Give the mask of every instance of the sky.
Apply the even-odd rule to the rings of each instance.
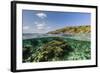
[[[79,26],[90,25],[91,23],[91,14],[89,13],[71,12],[62,12],[48,11],[42,11],[28,10],[23,10],[22,15],[22,22],[23,28],[22,26],[23,32],[24,33],[45,33],[56,30],[62,28],[70,26]]]

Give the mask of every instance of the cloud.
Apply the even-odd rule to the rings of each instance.
[[[34,24],[37,24],[35,25],[40,24],[38,22],[34,22]]]
[[[45,29],[45,23],[34,22],[35,25],[38,30]]]
[[[38,16],[39,18],[43,18],[42,19],[47,17],[47,15],[46,14],[41,12],[42,13],[37,13],[36,16]]]
[[[51,29],[50,25],[49,27],[48,25],[47,29]]]
[[[45,29],[45,25],[43,24],[37,24],[36,26],[38,30],[42,30]]]
[[[23,26],[23,30],[28,30],[29,28],[29,26]]]
[[[43,27],[45,25],[43,24],[38,24],[35,26],[39,27]]]

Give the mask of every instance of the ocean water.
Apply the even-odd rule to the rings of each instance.
[[[23,35],[23,39],[28,39],[37,38],[41,38],[45,37],[43,38],[48,37],[58,37],[69,38],[78,40],[89,41],[91,40],[91,34],[90,33],[80,34],[65,34],[67,35],[63,34],[48,34],[34,33],[23,33],[22,37]]]

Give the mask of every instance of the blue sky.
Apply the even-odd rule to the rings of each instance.
[[[23,24],[22,22],[23,26],[23,33],[47,33],[47,32],[62,28],[70,26],[81,26],[79,25],[83,26],[86,25],[90,25],[91,23],[91,15],[90,13],[86,13],[72,12],[55,12],[51,11],[53,12],[49,11],[41,11],[27,10],[23,10],[22,16]]]

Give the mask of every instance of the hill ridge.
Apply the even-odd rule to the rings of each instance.
[[[70,27],[72,26],[62,28],[60,29],[56,29],[58,30],[48,32],[48,34],[75,34],[86,33],[90,33],[91,32],[91,28],[90,25],[87,25],[83,26],[74,26]]]

